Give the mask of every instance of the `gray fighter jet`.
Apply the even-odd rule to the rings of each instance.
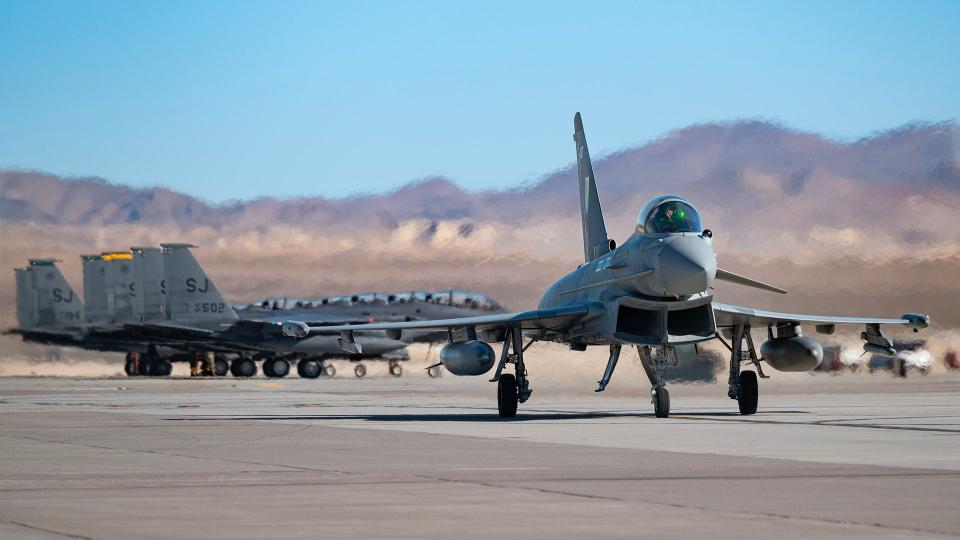
[[[580,113],[574,119],[585,262],[547,288],[536,310],[456,319],[318,327],[297,320],[283,323],[285,334],[300,337],[339,331],[342,344],[352,344],[354,331],[383,330],[397,339],[404,330],[444,329],[450,331],[451,341],[441,352],[441,362],[456,375],[482,375],[497,366],[491,381],[498,383],[498,408],[500,417],[515,417],[518,404],[526,401],[532,393],[523,354],[536,340],[560,341],[581,352],[591,345],[609,346],[609,360],[595,391],[603,391],[610,382],[623,345],[638,347],[643,366],[652,386],[651,397],[657,418],[669,416],[670,400],[664,384],[666,368],[698,343],[719,338],[730,351],[728,397],[737,400],[741,414],[755,414],[758,402],[757,374],[764,378],[761,362],[779,371],[807,371],[818,366],[824,353],[819,342],[802,334],[801,325],[814,325],[818,332],[832,334],[837,324],[863,325],[864,350],[889,357],[897,354],[892,342],[881,332],[881,324],[901,324],[916,329],[928,327],[930,318],[923,314],[906,314],[899,318],[841,317],[780,313],[714,302],[711,286],[716,279],[784,294],[782,289],[718,268],[710,230],[703,228],[699,213],[688,200],[671,194],[654,198],[639,212],[635,232],[619,247],[607,236]],[[750,330],[754,327],[766,327],[768,338],[757,353]],[[487,341],[503,342],[499,359]],[[740,371],[743,363],[753,364],[755,371]],[[506,364],[512,364],[514,373],[503,373]]]

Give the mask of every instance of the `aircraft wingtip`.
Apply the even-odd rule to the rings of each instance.
[[[580,112],[576,112],[575,115],[574,121],[575,127],[575,131],[583,131],[583,127]]]

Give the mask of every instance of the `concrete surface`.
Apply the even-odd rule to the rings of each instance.
[[[672,387],[672,418],[656,419],[642,389],[593,395],[589,379],[577,393],[564,386],[538,388],[515,421],[497,419],[492,385],[478,378],[331,380],[0,379],[0,538],[48,539],[61,538],[594,538],[656,536],[670,538],[927,538],[960,536],[960,376],[945,375],[901,381],[886,377],[831,377],[761,381],[760,414],[742,418],[722,385]]]

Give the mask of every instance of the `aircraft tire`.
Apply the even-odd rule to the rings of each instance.
[[[323,377],[330,378],[334,377],[336,373],[336,369],[332,364],[327,364],[323,366],[322,375]]]
[[[758,404],[758,386],[756,373],[752,371],[745,371],[740,373],[740,395],[738,399],[739,410],[742,415],[751,415],[756,413]]]
[[[124,370],[127,376],[133,376],[137,375],[136,368],[136,364],[135,360],[134,353],[127,353],[125,359]]]
[[[271,358],[272,359],[267,359],[263,361],[262,368],[263,372],[265,376],[272,378],[276,377],[274,370],[276,360]]]
[[[142,355],[139,362],[138,367],[138,375],[143,376],[148,376],[152,375],[153,367],[153,362],[151,358],[146,355]]]
[[[498,382],[498,413],[501,418],[512,418],[516,416],[518,404],[518,386],[514,374],[502,374]]]
[[[315,360],[302,359],[297,364],[297,370],[298,374],[301,378],[312,379],[318,378],[323,371],[323,367]]]
[[[172,372],[172,364],[169,359],[159,358],[152,361],[151,374],[152,376],[163,377],[169,376]]]
[[[669,417],[670,407],[670,399],[668,390],[662,387],[654,390],[654,400],[655,416],[658,418],[665,418]]]
[[[257,366],[255,361],[249,358],[242,358],[235,361],[236,367],[236,376],[246,378],[255,376],[257,373]]]
[[[215,375],[219,377],[225,377],[230,370],[230,365],[224,358],[217,357],[215,360]]]
[[[403,369],[401,365],[395,363],[389,366],[389,371],[392,376],[397,377],[401,377],[403,373]]]
[[[283,359],[275,359],[272,364],[273,377],[280,378],[286,377],[290,371],[290,364],[287,360]]]
[[[367,372],[366,367],[362,364],[357,364],[354,369],[355,375],[358,378],[364,378]]]

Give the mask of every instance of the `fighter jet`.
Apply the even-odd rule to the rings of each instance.
[[[441,361],[454,375],[483,375],[496,366],[491,382],[497,382],[498,410],[500,417],[515,417],[518,406],[531,396],[530,378],[524,362],[524,352],[536,341],[549,340],[568,344],[572,350],[583,351],[589,346],[608,346],[609,359],[595,391],[603,391],[609,384],[623,346],[636,346],[651,386],[651,399],[656,417],[668,417],[670,408],[669,393],[665,386],[665,371],[686,349],[717,338],[730,350],[728,396],[738,401],[740,414],[755,414],[758,404],[757,376],[765,377],[761,362],[779,371],[807,371],[818,366],[824,353],[819,342],[802,334],[802,325],[814,325],[818,332],[832,334],[838,324],[863,325],[864,351],[889,356],[897,354],[892,342],[881,332],[881,324],[905,325],[916,330],[929,326],[929,315],[912,313],[896,318],[822,316],[774,312],[714,302],[711,286],[716,279],[783,294],[784,290],[718,267],[712,243],[713,232],[704,228],[698,211],[690,201],[674,194],[654,198],[639,212],[634,233],[620,246],[607,235],[580,113],[573,119],[583,236],[584,263],[555,282],[544,293],[537,310],[456,319],[318,327],[297,320],[283,323],[284,334],[301,338],[322,333],[339,332],[342,344],[352,344],[354,331],[383,330],[397,339],[404,330],[447,329],[452,339],[441,351]],[[766,327],[768,336],[757,354],[751,332],[752,327]],[[487,341],[502,342],[499,359]],[[756,370],[741,371],[743,363],[751,364]],[[514,373],[503,373],[507,364],[512,364]]]

